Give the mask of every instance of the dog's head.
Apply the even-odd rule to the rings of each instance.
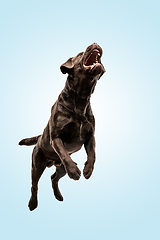
[[[74,75],[79,72],[84,74],[88,77],[94,79],[98,77],[98,79],[102,76],[105,71],[105,69],[101,62],[102,53],[102,49],[98,44],[94,43],[92,45],[88,46],[85,52],[82,52],[80,53],[76,56],[68,59],[65,63],[60,66],[60,68],[63,74],[67,74],[66,73]]]
[[[68,79],[70,83],[72,90],[76,91],[76,90],[79,85],[92,86],[97,82],[104,73],[105,69],[101,62],[102,53],[102,49],[98,44],[94,43],[92,45],[88,46],[85,52],[80,53],[76,56],[68,59],[65,63],[60,66],[61,72],[64,74],[68,73],[69,75]]]

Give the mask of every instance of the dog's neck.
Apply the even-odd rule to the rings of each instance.
[[[90,98],[96,84],[96,82],[91,85],[90,88],[87,89],[87,93],[82,92],[83,88],[82,87],[82,91],[78,86],[78,82],[77,84],[74,88],[70,86],[69,81],[69,77],[68,77],[64,88],[60,95],[61,101],[63,101],[63,106],[64,106],[69,110],[67,111],[73,112],[77,115],[83,118],[85,116],[87,107],[90,103]]]

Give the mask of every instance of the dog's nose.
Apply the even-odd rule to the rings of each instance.
[[[96,43],[93,43],[94,47],[98,47],[100,46]]]

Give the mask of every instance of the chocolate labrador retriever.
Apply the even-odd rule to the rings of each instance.
[[[95,139],[94,135],[95,127],[95,122],[90,103],[90,97],[94,90],[96,84],[105,71],[104,67],[101,62],[102,50],[98,44],[94,43],[88,47],[85,52],[81,52],[75,57],[70,58],[63,64],[60,67],[63,74],[69,73],[68,74],[65,86],[51,110],[51,116],[43,134],[35,137],[23,139],[19,143],[19,145],[27,145],[27,146],[36,144],[33,150],[32,157],[32,179],[31,196],[28,207],[32,211],[37,207],[38,203],[37,198],[38,182],[42,174],[46,167],[56,166],[56,172],[51,177],[52,185],[55,197],[58,201],[64,201],[58,187],[58,181],[67,173],[70,178],[76,180],[80,179],[81,173],[75,162],[71,159],[70,155],[75,152],[81,149],[82,145],[84,145],[87,155],[87,160],[84,167],[83,174],[86,179],[90,178],[94,167],[95,159]]]

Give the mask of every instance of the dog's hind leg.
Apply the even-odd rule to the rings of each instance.
[[[54,193],[56,199],[60,201],[63,201],[63,196],[62,196],[58,187],[58,182],[60,179],[60,177],[61,179],[64,175],[65,177],[66,171],[63,164],[61,166],[57,166],[56,168],[56,172],[51,176],[52,186]]]
[[[31,196],[28,206],[31,211],[35,209],[38,205],[37,197],[38,187],[38,182],[42,174],[46,167],[46,159],[41,149],[37,146],[35,146],[34,150],[33,148],[32,161],[32,172],[31,170],[32,178]]]

